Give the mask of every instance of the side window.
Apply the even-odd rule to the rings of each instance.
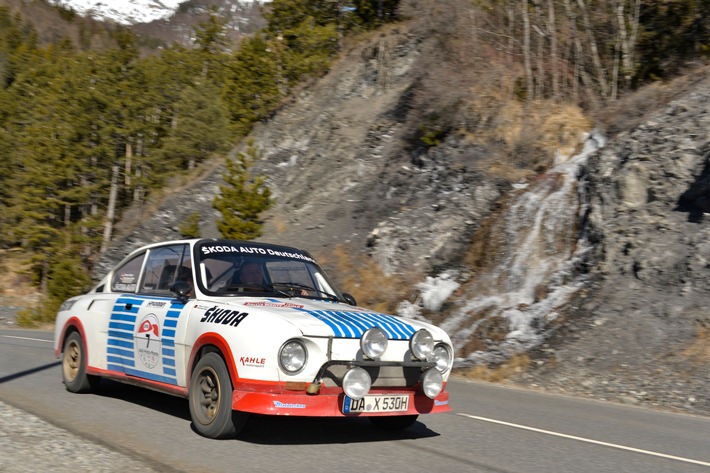
[[[135,292],[137,287],[140,271],[145,257],[145,253],[142,253],[125,263],[125,264],[115,271],[111,284],[111,292]]]
[[[146,264],[144,276],[140,292],[145,293],[170,295],[170,288],[175,281],[181,280],[193,283],[192,278],[190,252],[189,245],[171,245],[150,250]]]

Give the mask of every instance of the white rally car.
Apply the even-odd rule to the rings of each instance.
[[[61,357],[63,379],[67,389],[73,392],[91,391],[102,376],[188,398],[191,417],[197,431],[208,438],[234,437],[243,428],[249,413],[306,416],[368,416],[376,426],[398,430],[412,425],[420,414],[450,411],[446,382],[452,368],[453,350],[450,339],[443,330],[422,322],[381,314],[356,306],[352,297],[338,291],[308,252],[288,247],[251,242],[209,239],[193,239],[149,245],[131,253],[89,293],[66,300],[57,314],[54,345],[57,357]]]

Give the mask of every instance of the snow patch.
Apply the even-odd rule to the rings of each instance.
[[[51,4],[70,9],[83,16],[89,16],[101,20],[111,20],[125,25],[151,22],[157,20],[168,18],[176,12],[180,4],[186,0],[48,0]]]

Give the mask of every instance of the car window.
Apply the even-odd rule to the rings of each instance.
[[[154,294],[170,294],[170,288],[176,281],[181,280],[193,283],[192,279],[190,253],[189,245],[173,245],[151,249],[149,252],[145,267],[145,274],[142,281],[140,292]]]
[[[285,260],[285,261],[276,260],[267,262],[266,265],[270,279],[272,283],[295,283],[313,287],[313,282],[309,272],[306,266],[303,262]]]
[[[141,268],[145,257],[145,253],[141,253],[127,262],[115,271],[114,274],[111,285],[111,292],[135,292],[137,286]]]

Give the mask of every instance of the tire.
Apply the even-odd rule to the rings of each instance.
[[[228,370],[222,358],[216,352],[210,352],[200,359],[194,369],[191,377],[189,393],[189,407],[193,424],[198,433],[206,437],[215,439],[235,437],[244,427],[248,418],[248,413],[233,411],[231,406],[232,398],[232,385]]]
[[[402,416],[378,416],[368,417],[373,425],[379,428],[387,430],[402,430],[412,426],[416,421],[419,415],[406,415]]]
[[[78,332],[72,332],[66,339],[63,346],[62,361],[62,376],[66,389],[71,392],[76,393],[90,392],[96,387],[100,379],[100,377],[86,374],[86,366],[87,362],[85,346],[83,340]]]

